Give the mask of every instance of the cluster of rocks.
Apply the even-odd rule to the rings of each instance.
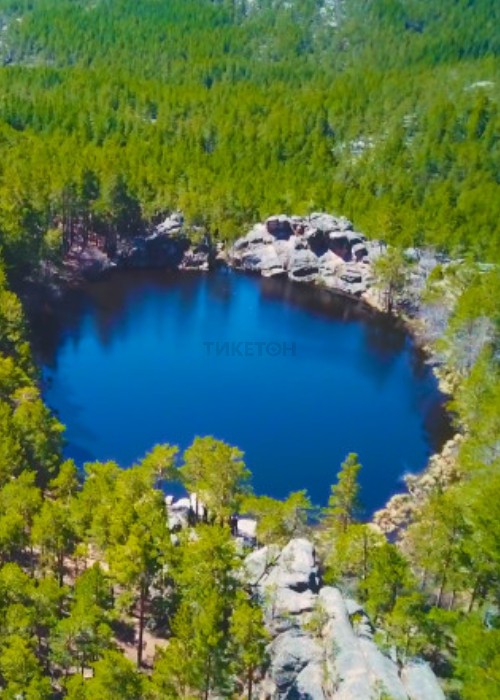
[[[265,624],[270,634],[265,675],[256,682],[253,697],[259,700],[375,700],[386,697],[396,700],[444,700],[444,695],[430,666],[422,660],[415,659],[402,666],[378,647],[374,640],[375,630],[363,607],[333,586],[323,586],[313,544],[305,538],[294,538],[284,547],[269,545],[252,551],[244,560],[243,582],[252,588],[263,608]],[[196,519],[205,520],[206,510],[195,494],[180,498],[166,497],[169,525],[175,541],[177,531],[192,525]],[[237,520],[234,535],[239,544],[255,545],[256,521],[242,517]]]
[[[179,212],[174,212],[154,228],[152,232],[145,236],[138,236],[131,240],[120,240],[115,259],[120,267],[157,267],[173,269],[206,271],[210,269],[212,257],[214,252],[209,237],[204,235],[200,232],[194,232],[202,239],[200,243],[194,244],[192,240],[193,231],[186,231],[183,215]]]
[[[257,697],[261,700],[368,700],[390,696],[394,700],[444,700],[444,695],[433,672],[425,662],[414,660],[400,668],[396,662],[380,650],[373,640],[374,629],[364,610],[356,601],[344,597],[338,589],[330,586],[322,586],[313,544],[305,539],[293,539],[282,549],[276,546],[267,546],[251,553],[245,560],[247,581],[257,592],[264,608],[266,625],[273,639],[268,645],[269,665],[265,676],[259,684]]]
[[[220,248],[213,245],[209,236],[200,230],[186,228],[183,215],[176,211],[151,230],[132,237],[118,237],[114,246],[110,248],[105,236],[93,235],[93,242],[83,242],[82,236],[75,236],[69,251],[65,255],[65,270],[75,279],[85,278],[90,279],[97,278],[114,268],[131,268],[135,269],[156,268],[180,270],[208,271],[216,260]]]
[[[403,531],[412,521],[416,512],[427,500],[429,495],[445,488],[460,479],[460,473],[457,463],[457,455],[463,438],[462,434],[456,434],[453,438],[447,441],[440,452],[431,457],[425,470],[419,475],[408,474],[404,479],[407,489],[406,493],[397,494],[390,499],[384,508],[376,512],[373,517],[373,522],[382,532],[388,535]]]
[[[237,269],[253,272],[258,272],[264,276],[286,275],[292,281],[313,282],[339,292],[361,297],[374,283],[370,264],[386,247],[380,242],[367,240],[365,236],[353,230],[353,224],[343,217],[337,217],[324,213],[314,213],[306,217],[272,216],[263,223],[256,224],[245,236],[237,240],[227,254],[229,263]]]
[[[167,513],[169,528],[174,535],[181,530],[199,521],[209,521],[210,516],[204,504],[201,502],[196,494],[192,493],[187,496],[176,499],[171,495],[166,496],[165,500],[167,508]],[[251,518],[234,517],[231,521],[234,537],[239,540],[241,545],[255,545],[256,539],[256,528],[257,524],[255,520]]]

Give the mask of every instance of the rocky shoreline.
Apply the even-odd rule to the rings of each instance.
[[[322,290],[354,300],[380,312],[384,310],[383,294],[377,286],[372,264],[387,250],[384,241],[370,240],[356,230],[348,219],[325,213],[314,213],[306,217],[277,215],[254,225],[250,231],[225,248],[200,231],[186,228],[182,213],[173,213],[146,235],[119,241],[112,257],[96,246],[74,247],[66,255],[63,266],[44,264],[23,295],[28,304],[42,304],[46,300],[61,299],[68,288],[77,288],[84,281],[98,279],[116,269],[159,269],[206,272],[224,264],[238,271],[270,277],[285,277],[296,283],[314,285]],[[457,435],[445,445],[441,453],[432,456],[421,474],[408,476],[405,480],[407,491],[393,496],[384,508],[375,514],[374,521],[384,533],[391,534],[404,527],[437,477],[443,486],[458,478],[453,465],[461,435]],[[449,387],[440,371],[438,359],[430,353],[425,321],[420,318],[421,297],[427,278],[436,265],[450,262],[445,258],[426,250],[411,249],[406,252],[413,264],[404,294],[396,300],[395,313],[405,324],[417,345],[425,352],[443,393],[448,393]]]
[[[392,496],[384,507],[373,514],[372,522],[386,535],[391,536],[401,533],[412,520],[418,509],[427,499],[431,494],[443,489],[460,480],[460,473],[457,463],[457,457],[460,445],[464,438],[462,434],[457,433],[454,437],[447,441],[440,452],[431,456],[425,469],[418,475],[408,474],[404,479],[407,491]]]
[[[236,241],[228,250],[228,263],[236,269],[251,272],[258,272],[265,277],[278,276],[287,276],[291,281],[317,284],[328,289],[361,299],[373,285],[374,281],[371,264],[386,248],[381,241],[370,241],[362,234],[354,231],[352,223],[343,217],[337,217],[324,213],[314,213],[307,217],[272,216],[263,223],[256,224],[246,235]]]

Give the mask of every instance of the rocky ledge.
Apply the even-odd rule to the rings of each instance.
[[[213,245],[209,235],[202,230],[186,226],[182,213],[174,212],[163,221],[148,231],[132,237],[119,237],[111,251],[104,238],[94,234],[91,241],[84,242],[80,236],[75,236],[71,246],[64,259],[64,268],[59,277],[79,282],[81,278],[96,278],[113,269],[119,268],[132,269],[159,268],[174,270],[208,271],[216,261],[221,246]]]
[[[276,546],[267,546],[251,553],[245,560],[247,582],[252,587],[264,606],[266,625],[272,638],[268,646],[269,664],[266,674],[259,684],[257,697],[262,700],[369,700],[386,697],[396,700],[444,700],[444,695],[434,674],[428,664],[416,658],[401,667],[381,651],[374,641],[374,628],[362,607],[355,601],[342,595],[338,588],[322,586],[313,544],[305,539],[293,539],[282,549]]]
[[[301,282],[314,282],[338,292],[360,297],[366,293],[373,283],[370,263],[386,248],[380,241],[369,241],[363,234],[354,231],[352,223],[345,218],[323,213],[314,213],[306,217],[272,216],[263,223],[256,224],[246,235],[235,242],[228,252],[228,262],[236,269],[253,272],[258,272],[264,276],[286,275],[291,280]]]
[[[393,495],[384,508],[376,512],[373,516],[373,521],[384,534],[389,535],[403,531],[414,519],[415,515],[431,494],[439,491],[458,481],[462,477],[457,463],[457,456],[464,436],[457,433],[453,438],[446,442],[440,453],[432,455],[424,471],[418,475],[408,474],[404,480],[408,492]]]
[[[208,235],[204,234],[202,230],[186,228],[183,215],[179,212],[175,212],[158,225],[147,236],[137,237],[128,241],[124,241],[118,246],[115,258],[117,266],[124,267],[159,267],[183,270],[209,271],[216,252]]]

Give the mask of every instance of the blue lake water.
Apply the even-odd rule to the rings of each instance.
[[[434,378],[415,350],[408,335],[393,322],[358,305],[322,290],[297,285],[281,279],[260,279],[222,270],[209,275],[121,271],[102,281],[90,283],[68,295],[59,308],[47,308],[34,322],[37,348],[43,371],[45,398],[66,425],[66,453],[78,462],[113,459],[127,467],[158,442],[171,442],[185,449],[196,435],[213,435],[243,449],[256,492],[284,498],[292,490],[307,489],[314,503],[325,504],[341,463],[348,452],[358,452],[362,466],[362,498],[368,514],[383,504],[400,487],[404,473],[423,469],[429,455],[449,436],[449,426]]]

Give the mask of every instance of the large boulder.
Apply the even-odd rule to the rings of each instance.
[[[269,651],[271,659],[270,674],[273,679],[280,697],[286,697],[286,693],[295,682],[297,677],[309,663],[320,663],[322,654],[320,646],[309,636],[295,629],[291,629],[278,635],[269,646]]]
[[[277,562],[280,554],[280,550],[278,546],[274,545],[270,545],[259,549],[247,556],[244,563],[245,575],[247,580],[250,585],[256,586],[261,584],[264,577]]]
[[[359,646],[358,639],[352,628],[347,610],[340,591],[331,587],[324,587],[319,594],[321,605],[328,619],[323,632],[325,642],[329,675],[338,679],[337,690],[334,697],[340,700],[358,700],[358,698],[370,698],[372,690],[367,667],[363,653]]]
[[[268,275],[273,274],[284,274],[284,269],[275,250],[271,245],[261,244],[249,246],[240,258],[240,266],[243,270],[257,272]]]
[[[270,571],[264,580],[262,585],[291,589],[297,592],[303,592],[309,590],[316,591],[318,586],[318,567],[316,561],[314,548],[311,542],[303,538],[297,538],[290,541],[282,550],[276,564]]]
[[[158,225],[155,230],[155,234],[160,235],[173,235],[178,234],[181,230],[183,226],[184,222],[184,218],[181,212],[175,212],[165,218],[165,220]]]
[[[445,700],[445,695],[439,684],[435,675],[432,671],[428,664],[422,661],[418,662],[416,661],[408,664],[404,667],[401,674],[401,678],[408,696],[410,700]]]
[[[325,677],[324,665],[315,661],[311,661],[298,675],[290,688],[286,696],[287,700],[326,700],[325,689],[325,685],[329,682]]]
[[[316,212],[310,215],[309,220],[311,225],[325,233],[328,233],[336,231],[352,231],[353,226],[351,222],[344,217],[336,217],[329,214]]]
[[[266,230],[276,238],[288,238],[292,234],[294,222],[286,215],[270,216],[266,221]]]
[[[292,281],[321,284],[329,289],[357,297],[366,296],[369,289],[373,284],[370,265],[380,252],[380,244],[367,240],[363,235],[353,230],[352,223],[344,218],[325,213],[316,212],[307,217],[281,215],[269,217],[265,223],[257,224],[244,236],[235,242],[228,254],[229,261],[235,268],[260,273],[265,277],[286,274]]]
[[[189,270],[208,271],[210,268],[210,257],[211,253],[209,245],[201,245],[193,248],[189,248],[184,254],[179,266],[180,269],[185,270]]]
[[[328,653],[328,662],[332,675],[339,679],[338,688],[334,696],[340,700],[355,700],[362,697],[369,698],[375,696],[377,689],[382,689],[394,700],[407,700],[407,694],[398,674],[398,667],[389,657],[385,656],[371,639],[358,635],[352,626],[349,611],[359,615],[361,611],[349,600],[349,607],[338,589],[324,586],[319,595],[323,608],[329,619],[324,630]]]
[[[270,276],[274,274],[283,274],[285,270],[275,248],[272,244],[275,239],[267,230],[266,226],[262,224],[256,224],[247,235],[236,241],[230,253],[230,259],[234,266],[246,271],[259,272],[266,276]]]
[[[270,663],[265,677],[260,685],[261,696],[269,700],[368,700],[385,694],[393,700],[445,700],[439,684],[428,664],[414,662],[407,664],[400,675],[398,664],[380,650],[373,640],[373,627],[363,608],[353,599],[344,597],[338,589],[328,586],[320,588],[317,562],[312,542],[302,538],[295,538],[283,548],[265,547],[251,554],[246,560],[247,577],[259,593],[264,606],[266,624],[274,638],[268,646]]]
[[[300,615],[307,612],[312,612],[315,606],[316,600],[316,596],[310,591],[305,591],[301,593],[288,588],[281,588],[277,587],[275,590],[271,589],[270,596],[270,604],[272,608],[274,616],[281,616],[288,617],[294,615]]]
[[[167,501],[167,516],[169,528],[172,532],[176,532],[187,527],[190,521],[191,501],[189,497],[185,497],[177,500],[178,501],[171,500]]]

